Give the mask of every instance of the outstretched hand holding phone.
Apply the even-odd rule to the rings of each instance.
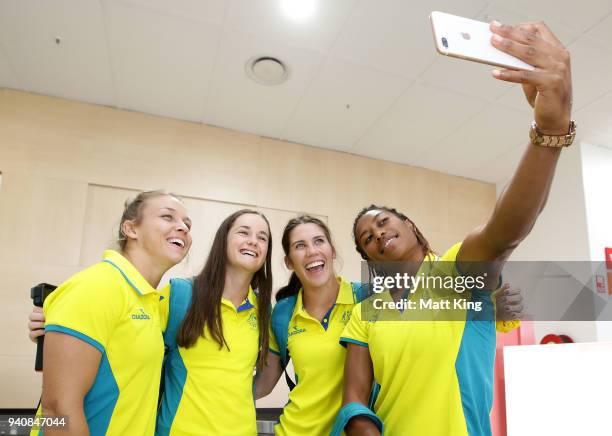
[[[493,34],[491,41],[492,45],[502,51],[518,58],[535,67],[533,71],[521,71],[506,69],[497,69],[493,71],[493,76],[497,79],[508,82],[521,83],[526,97],[529,103],[534,109],[534,119],[540,131],[547,135],[562,135],[567,134],[571,119],[572,93],[570,54],[564,46],[543,22],[519,24],[515,26],[504,24],[495,21],[489,26]]]

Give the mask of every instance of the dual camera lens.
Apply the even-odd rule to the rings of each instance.
[[[448,49],[448,42],[446,38],[444,37],[441,38],[442,44],[444,47],[444,48]]]

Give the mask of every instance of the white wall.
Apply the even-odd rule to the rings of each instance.
[[[612,197],[610,193],[610,182],[612,174],[612,149],[586,143],[581,144],[585,200],[591,261],[604,262],[604,247],[612,247]],[[612,341],[612,321],[598,321],[597,326],[597,336],[600,341]],[[606,309],[603,315],[606,319],[612,319],[612,313]],[[610,304],[607,309],[611,309]]]
[[[601,342],[588,344],[575,344],[520,346],[512,346],[504,348],[505,384],[506,388],[507,436],[538,436],[542,435],[571,436],[579,435],[590,436],[599,436],[610,435],[609,394],[612,389],[612,374],[609,370],[609,363],[612,359],[612,343]]]
[[[511,256],[511,261],[590,261],[590,254],[587,218],[585,211],[585,198],[583,186],[583,168],[581,156],[581,144],[576,144],[563,151],[557,169],[547,204],[530,234]],[[536,344],[548,333],[565,334],[571,337],[577,342],[589,342],[597,340],[597,328],[594,322],[542,322],[535,322],[534,329]],[[507,182],[497,184],[497,193],[500,194]]]

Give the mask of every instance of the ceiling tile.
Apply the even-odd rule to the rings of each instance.
[[[342,61],[328,60],[307,90],[282,135],[283,138],[289,138],[293,141],[315,146],[343,150],[351,148],[364,133],[391,105],[410,85],[411,80],[379,72]]]
[[[496,102],[503,105],[523,112],[532,113],[532,109],[528,102],[520,85],[517,84],[510,87]]]
[[[463,94],[485,99],[489,101],[494,101],[507,91],[513,85],[496,79],[492,76],[492,72],[495,67],[454,58],[439,56],[436,60],[424,73],[420,78],[425,82],[450,89]]]
[[[322,55],[307,51],[288,48],[274,41],[236,32],[227,32],[223,35],[210,87],[210,96],[204,122],[218,126],[271,137],[278,138],[305,91],[324,59]],[[267,86],[256,83],[246,76],[245,67],[250,58],[266,55],[278,58],[290,68],[289,78],[285,83],[275,86]]]
[[[477,19],[483,21],[488,22],[495,20],[505,23],[515,25],[523,22],[534,21],[525,10],[508,9],[509,4],[504,2],[504,7],[498,3],[492,3],[478,15]],[[575,29],[571,29],[551,19],[549,13],[543,18],[546,18],[546,23],[560,40],[566,45],[574,41],[580,34]]]
[[[483,109],[486,103],[480,100],[467,97],[433,87],[417,83],[405,92],[393,106],[366,134],[352,151],[358,154],[374,157],[395,162],[409,164],[414,162],[424,153],[445,137],[449,135],[456,130],[467,120]]]
[[[412,2],[401,0],[387,0],[383,1],[361,1],[349,18],[332,50],[334,56],[387,72],[398,74],[408,77],[417,77],[435,58],[436,54],[429,19],[429,13],[435,9],[466,16],[473,16],[487,4],[481,0],[467,0],[460,2],[448,0],[444,1]]]
[[[476,19],[480,21],[489,22],[495,20],[503,23],[514,24],[526,21],[528,16],[525,13],[510,9],[494,2],[492,2],[483,10],[477,15]]]
[[[0,38],[3,42],[6,56],[19,80],[20,84],[25,90],[83,101],[109,105],[113,103],[113,94],[104,29],[102,12],[99,0],[59,0],[52,2],[42,2],[34,0],[8,0],[0,3]],[[56,36],[62,39],[58,45],[55,40]]]
[[[228,4],[228,0],[174,0],[170,2],[166,0],[123,0],[125,3],[129,3],[151,9],[163,14],[171,15],[181,18],[217,24],[223,24],[226,8]]]
[[[154,11],[122,2],[115,1],[110,4],[109,35],[117,92],[117,103],[119,107],[165,116],[193,121],[202,121],[206,94],[221,31],[219,26],[201,24],[196,22],[160,14]]]
[[[557,22],[561,25],[579,32],[585,31],[600,21],[602,17],[612,11],[612,3],[608,0],[588,0],[588,2],[582,2],[570,0],[515,0],[512,2],[503,2],[507,7],[520,13],[525,14],[531,20],[540,20]],[[495,0],[500,4],[501,0]]]
[[[314,15],[308,20],[299,21],[289,18],[283,13],[282,3],[296,3],[296,1],[282,0],[231,0],[226,21],[227,28],[273,40],[280,41],[287,46],[327,53],[355,4],[355,0],[338,0],[330,1],[320,0],[314,1],[315,5]]]
[[[574,97],[574,108],[578,110],[595,100],[612,89],[612,82],[610,79],[610,71],[612,71],[612,55],[603,44],[586,36],[583,36],[568,47],[572,58],[572,73]]]
[[[484,163],[468,170],[480,180],[496,184],[505,182],[509,179],[516,169],[520,159],[526,148],[527,140],[523,144],[512,146],[504,150],[498,155],[492,157]]]
[[[473,170],[503,153],[509,147],[527,142],[529,126],[532,118],[529,114],[502,106],[498,104],[492,104],[484,110],[464,124],[460,129],[433,147],[419,159],[415,161],[415,165],[451,174],[459,175],[481,180],[481,176]]]
[[[605,44],[608,48],[612,50],[610,43],[612,40],[612,14],[610,14],[599,23],[586,33],[586,35],[595,39],[598,39]]]
[[[0,43],[0,87],[3,87],[15,89],[20,89],[17,79],[9,63],[8,58],[4,53],[3,43]]]

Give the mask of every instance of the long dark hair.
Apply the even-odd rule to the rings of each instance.
[[[284,229],[281,242],[285,256],[289,256],[290,248],[290,237],[293,230],[298,226],[302,224],[314,224],[321,228],[333,250],[336,251],[331,238],[331,233],[327,225],[321,220],[315,217],[308,215],[301,215],[288,221]],[[302,288],[302,284],[295,272],[293,272],[287,285],[279,289],[279,290],[276,294],[276,301],[298,294],[299,290]]]
[[[425,256],[434,252],[429,243],[417,226],[407,216],[393,208],[371,204],[371,205],[364,208],[357,214],[353,224],[353,236],[356,250],[365,261],[370,260],[365,251],[360,245],[358,239],[358,235],[356,234],[356,230],[358,222],[365,214],[373,210],[379,210],[388,212],[394,215],[404,221],[406,221],[412,225],[415,236]]]
[[[212,337],[220,346],[229,348],[223,334],[223,325],[221,315],[221,300],[224,288],[227,260],[227,237],[232,226],[238,217],[245,214],[255,214],[261,216],[268,226],[268,248],[264,265],[252,276],[251,287],[258,292],[258,319],[260,343],[260,364],[266,361],[267,352],[269,345],[269,333],[268,326],[270,318],[270,311],[272,288],[272,272],[271,265],[272,239],[269,222],[265,216],[258,211],[247,209],[242,209],[232,214],[223,221],[216,232],[211,249],[202,271],[194,278],[192,302],[181,324],[177,337],[177,345],[187,348],[193,346],[199,338],[205,336],[205,327],[207,327]]]

